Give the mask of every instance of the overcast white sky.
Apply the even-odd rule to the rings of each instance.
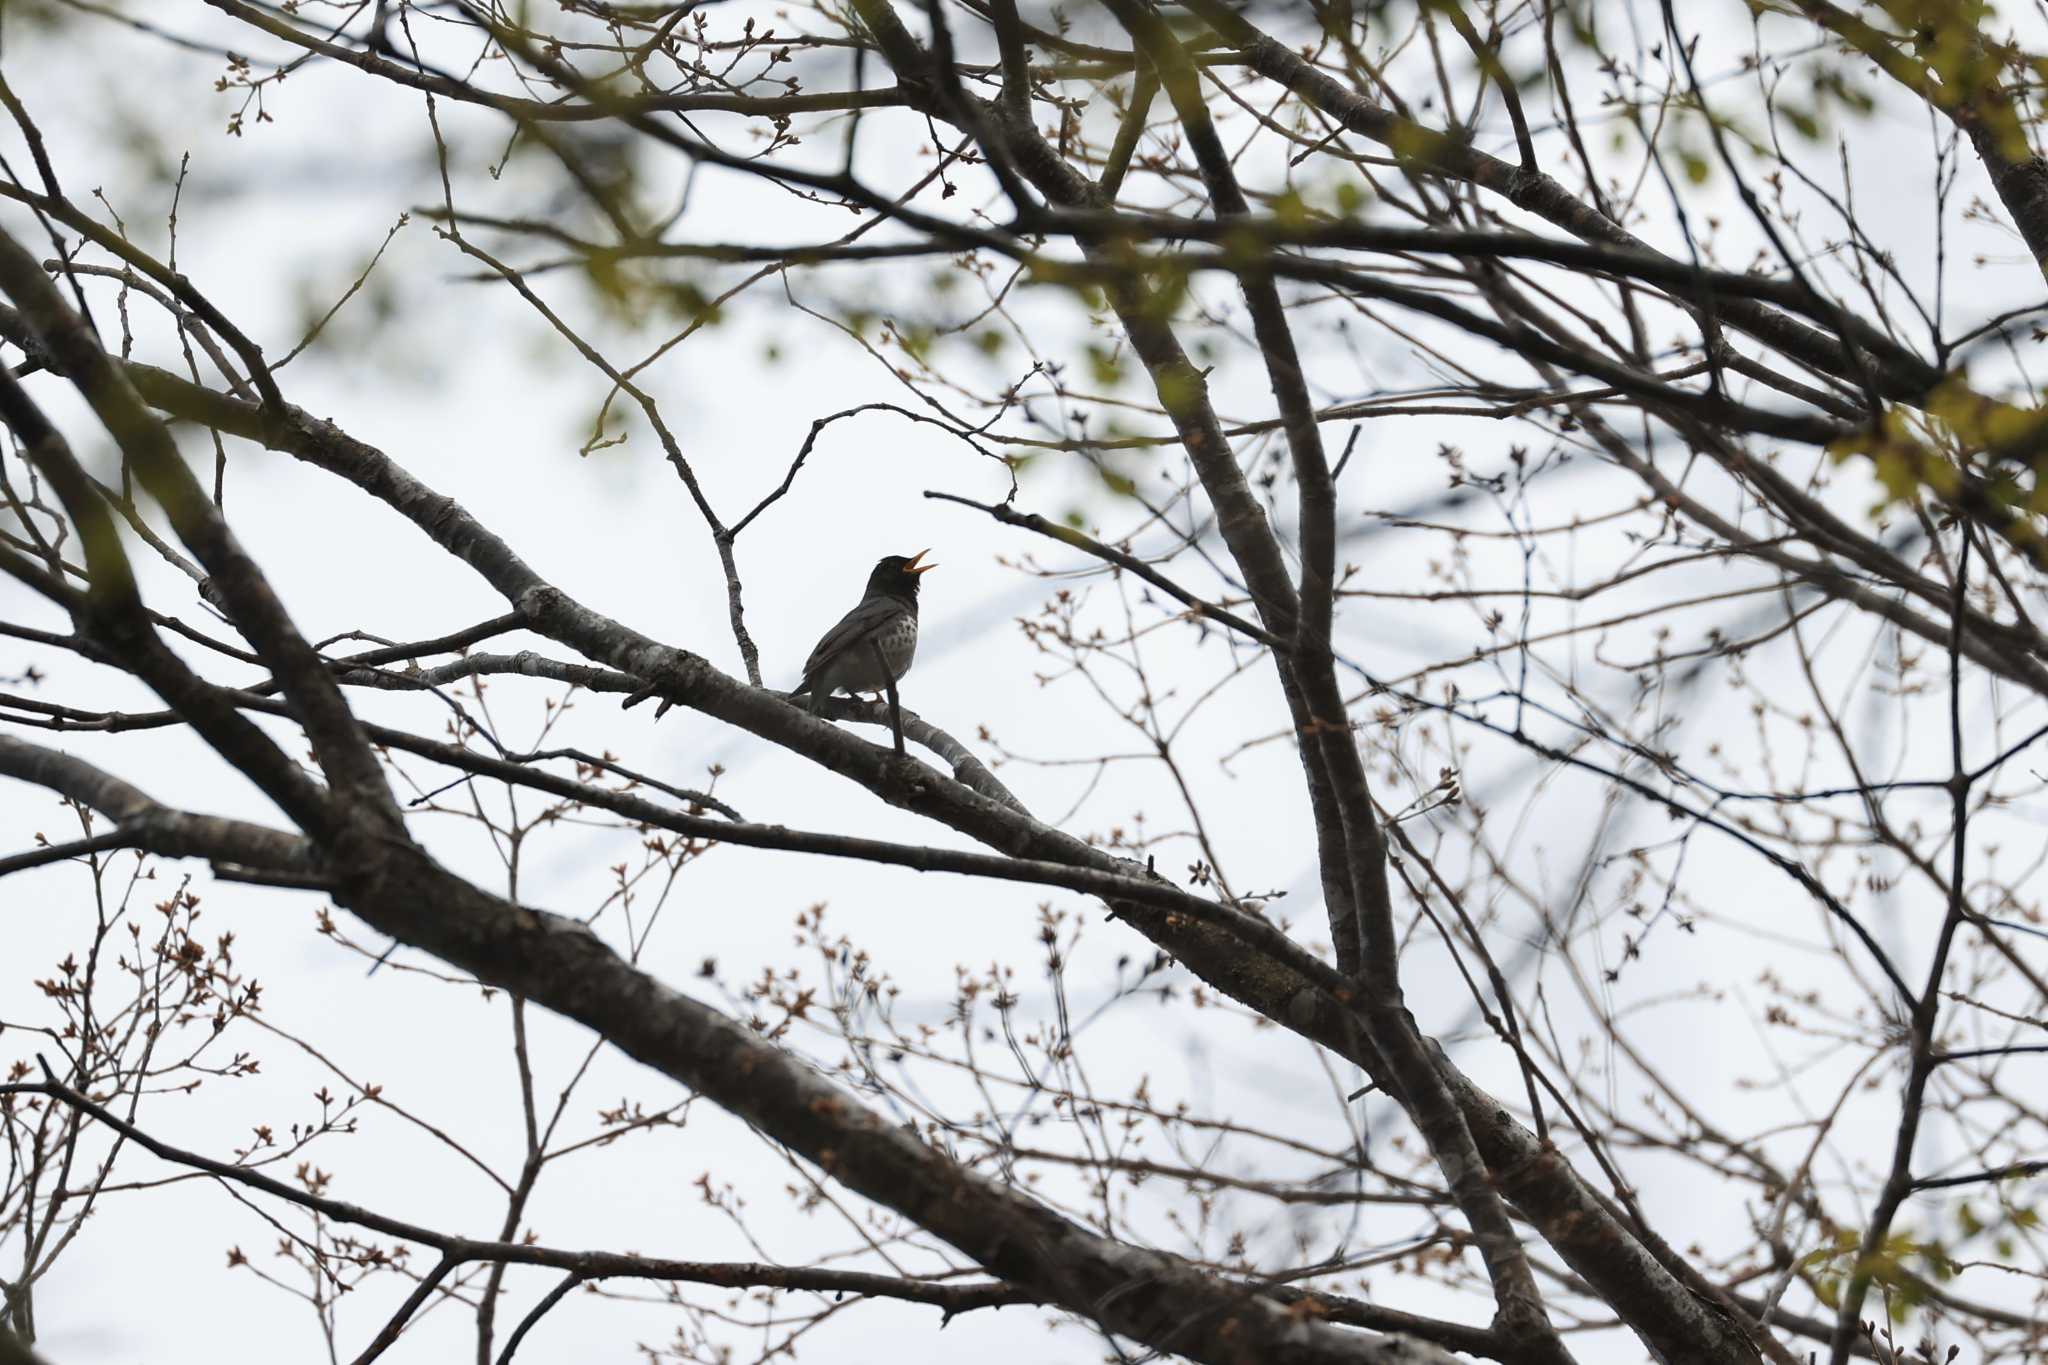
[[[594,608],[739,672],[709,538],[642,428],[623,447],[576,454],[604,383],[505,288],[465,282],[472,266],[417,216],[317,349],[282,372],[287,397],[389,453],[506,538],[540,573]],[[220,63],[107,25],[8,35],[5,72],[40,123],[68,191],[101,189],[139,240],[160,247],[168,194],[159,170],[189,151],[179,265],[274,357],[362,266],[397,217],[436,196],[418,99],[328,65],[309,66],[268,98],[276,122],[220,132],[234,100],[209,89]],[[956,442],[886,414],[836,424],[823,438],[796,490],[741,539],[751,625],[769,683],[789,685],[809,644],[855,597],[879,554],[933,547],[923,640],[904,701],[970,742],[985,725],[1011,750],[1048,759],[1129,751],[1133,738],[1085,687],[1033,674],[1046,663],[1014,624],[1053,589],[998,561],[1080,568],[1066,552],[926,500],[928,488],[999,500],[1003,473]],[[1047,900],[1088,920],[1068,975],[1074,1014],[1085,1015],[1112,992],[1120,956],[1150,957],[1137,936],[1073,896],[740,849],[705,856],[676,885],[643,961],[665,981],[725,999],[695,978],[707,956],[727,984],[812,956],[792,948],[793,917],[828,901],[827,924],[871,951],[904,988],[899,1013],[940,1021],[957,973],[1013,963],[1025,1018],[1045,1017],[1037,905]],[[515,1169],[521,1142],[504,998],[386,971],[368,980],[358,959],[314,931],[321,898],[212,883],[203,867],[159,869],[160,885],[189,870],[205,896],[205,924],[236,935],[238,962],[267,983],[266,1017],[316,1043],[340,1070],[461,1135],[483,1161]],[[269,1268],[277,1234],[216,1187],[197,1180],[111,1199],[39,1292],[41,1347],[56,1365],[316,1358],[323,1349],[305,1305],[225,1264],[231,1245]],[[544,1242],[702,1259],[800,1258],[851,1230],[828,1210],[799,1215],[783,1195],[790,1171],[737,1125],[700,1103],[686,1124],[549,1169],[527,1221]],[[364,629],[397,640],[445,632],[499,614],[504,605],[404,523],[353,490],[283,457],[237,447],[227,477],[232,521],[310,637]],[[778,481],[814,418],[873,399],[908,395],[850,341],[781,305],[776,287],[664,360],[647,381],[720,509],[733,517]],[[1775,967],[1839,991],[1842,979],[1792,884],[1757,859],[1701,836],[1686,884],[1724,918],[1685,938],[1666,929],[1610,991],[1609,1008],[1714,985],[1724,992],[1662,1010],[1641,1037],[1699,1095],[1746,1107],[1732,1127],[1757,1128],[1781,1100],[1733,1088],[1739,1078],[1770,1078],[1773,1061],[1748,1024],[1763,942],[1733,922],[1773,930]],[[1160,1104],[1241,1113],[1330,1147],[1343,1143],[1346,1076],[1331,1077],[1307,1048],[1185,1007],[1131,999],[1104,1013],[1082,1037],[1098,1094],[1124,1094],[1142,1075]],[[551,741],[619,751],[628,761],[685,786],[722,764],[717,791],[752,819],[956,845],[960,841],[762,743],[680,709],[659,721],[583,696]],[[1275,724],[1275,689],[1265,668],[1234,682],[1186,736],[1186,772],[1239,887],[1294,893],[1278,906],[1306,941],[1323,942],[1293,754],[1280,743],[1216,761]],[[494,1236],[501,1197],[478,1172],[387,1113],[369,1113],[361,1133],[321,1141],[332,1195],[443,1229]],[[929,1310],[863,1306],[805,1339],[811,1360],[1095,1358],[1088,1338],[1015,1308],[956,1319],[941,1335]],[[1513,845],[1517,871],[1562,906],[1600,820],[1599,788],[1481,741],[1462,775],[1506,820],[1530,803]],[[333,1077],[282,1038],[238,1027],[233,1046],[263,1059],[259,1075],[152,1103],[147,1125],[165,1138],[216,1155],[313,1111],[312,1092]],[[31,981],[80,940],[86,877],[74,867],[8,879],[0,891],[0,1019],[41,1017]],[[1496,425],[1388,418],[1368,431],[1348,506],[1405,506],[1442,484],[1448,441],[1492,468],[1516,434]],[[1913,272],[1930,243],[1925,124],[1886,113],[1856,136],[1864,221]],[[1155,826],[1182,823],[1171,785],[1156,765],[1007,767],[1000,771],[1039,815],[1105,832],[1141,810]],[[65,739],[159,798],[274,820],[260,796],[197,744],[176,732]],[[1395,676],[1486,642],[1464,605],[1433,612],[1353,603],[1344,620],[1345,649],[1380,676]],[[806,240],[844,221],[735,175],[706,170],[685,223],[696,239]],[[525,852],[520,896],[538,906],[586,913],[603,896],[609,865],[631,855],[631,837],[571,828],[551,830]],[[615,1360],[672,1330],[675,1311],[574,1298],[520,1352],[526,1362]],[[1644,1202],[1678,1247],[1745,1235],[1746,1216],[1688,1183],[1660,1183],[1660,1166],[1640,1167]],[[1420,374],[1388,334],[1309,357],[1316,381],[1334,394]],[[1532,512],[1540,522],[1613,511],[1640,495],[1622,476],[1582,465],[1555,476]],[[1361,534],[1345,548],[1367,580],[1412,589],[1441,545],[1417,533]],[[680,1098],[673,1083],[605,1054],[571,1110],[570,1132],[625,1095],[651,1107]],[[1077,505],[1114,530],[1123,515],[1090,479],[1050,460],[1029,472],[1022,502],[1057,517]],[[495,120],[442,106],[463,193],[487,206]],[[1432,949],[1409,969],[1412,1001],[1426,1029],[1470,1028],[1457,979]],[[928,304],[922,268],[816,272],[799,281],[817,297],[874,288],[909,308]],[[2025,265],[1960,272],[1949,297],[1954,316],[2036,295],[2041,282]],[[565,277],[541,286],[617,360],[639,359],[661,332],[595,316]],[[49,695],[141,709],[140,691],[101,683],[80,659],[37,653]],[[0,853],[63,828],[43,793],[0,785]],[[533,1021],[534,1064],[545,1096],[582,1057],[588,1035],[550,1019]],[[1759,740],[1736,700],[1687,715],[1676,741],[1696,755],[1710,734],[1753,754]],[[493,850],[456,822],[422,822],[438,854],[489,885],[504,885]],[[406,1336],[389,1360],[473,1351],[473,1323],[443,1307]],[[489,694],[507,738],[532,735],[556,686],[501,680]],[[1253,360],[1227,354],[1212,381],[1229,412],[1264,417],[1270,401]],[[924,135],[908,123],[874,118],[866,168],[881,179]],[[1411,1213],[1369,1207],[1348,1235],[1356,1249],[1401,1243],[1418,1225]],[[753,1248],[693,1188],[699,1174],[734,1183],[748,1196]],[[1214,641],[1196,656],[1190,632],[1173,632],[1156,656],[1167,674],[1213,675]],[[374,1306],[348,1305],[343,1358],[359,1348],[403,1287],[378,1281]],[[362,713],[434,731],[433,702],[361,694]],[[1226,1205],[1225,1220],[1284,1245],[1287,1219],[1257,1201]],[[1625,806],[1611,848],[1671,838],[1662,815]],[[1507,1079],[1506,1056],[1475,1032],[1456,1049],[1481,1078]],[[1918,972],[1918,906],[1876,927]],[[1558,1031],[1574,1039],[1588,1019],[1566,979],[1549,982]],[[199,618],[189,583],[152,572],[153,606]],[[192,36],[224,30],[197,4],[153,7],[163,23]],[[1519,959],[1528,916],[1504,899],[1495,951]],[[1996,229],[1956,223],[1960,253],[2011,254]],[[521,1271],[500,1331],[554,1281]],[[3,583],[6,618],[52,626],[52,614]],[[1588,929],[1585,957],[1618,952],[1627,921]],[[81,453],[105,467],[109,444],[82,421],[67,426]],[[1520,579],[1512,548],[1471,542],[1474,557],[1498,560],[1501,581]],[[1481,1311],[1424,1290],[1400,1307],[1473,1315]],[[1588,1364],[1638,1358],[1619,1338],[1585,1344]],[[1607,563],[1627,547],[1589,533],[1583,565]],[[1701,570],[1697,591],[1755,580],[1740,569]],[[2038,814],[2014,811],[2008,839],[2038,844]],[[1105,624],[1118,619],[1113,587],[1087,579]],[[1633,1104],[1642,1086],[1624,1069],[1612,1080],[1616,1102]],[[686,167],[666,156],[645,164],[678,189]],[[1841,503],[1867,506],[1869,491],[1845,473]],[[1561,648],[1548,657],[1593,676],[1592,659]],[[1315,1245],[1335,1246],[1340,1224],[1319,1214]],[[15,642],[0,642],[0,675],[19,672]],[[515,162],[512,190],[530,193],[534,165]],[[1640,654],[1644,639],[1617,632],[1613,655]],[[0,1064],[36,1045],[0,1035]],[[77,409],[40,380],[36,393],[74,418]],[[1588,899],[1608,914],[1612,868]],[[131,1179],[169,1172],[139,1153]],[[1185,845],[1161,852],[1162,867],[1192,860]]]

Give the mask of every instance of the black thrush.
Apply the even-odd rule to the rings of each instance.
[[[910,557],[888,556],[879,561],[870,575],[863,599],[820,639],[807,659],[801,680],[790,696],[807,696],[811,710],[822,711],[822,703],[840,690],[856,694],[888,692],[910,669],[917,645],[919,577],[937,565],[920,563],[927,550]]]
[[[919,562],[928,550],[911,557],[889,556],[879,561],[871,574],[863,599],[820,640],[808,657],[801,683],[787,695],[793,699],[803,697],[813,714],[823,714],[825,701],[838,691],[885,693],[910,670],[917,642],[919,576],[938,566]],[[628,709],[656,694],[657,686],[650,684],[625,697],[621,709]],[[658,720],[673,704],[665,699],[657,713]],[[902,748],[899,722],[896,747]]]

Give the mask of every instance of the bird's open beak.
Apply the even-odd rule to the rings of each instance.
[[[928,548],[918,552],[910,558],[910,562],[905,566],[905,572],[912,575],[921,575],[939,566],[935,563],[920,563],[924,556],[930,552]]]

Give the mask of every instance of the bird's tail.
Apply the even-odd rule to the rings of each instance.
[[[829,694],[820,690],[812,678],[806,676],[788,695],[791,702],[802,706],[813,715],[822,718],[825,714]]]

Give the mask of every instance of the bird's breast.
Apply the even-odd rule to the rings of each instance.
[[[878,641],[890,674],[899,679],[907,672],[915,654],[918,632],[917,617],[913,614],[900,614],[881,630]]]

